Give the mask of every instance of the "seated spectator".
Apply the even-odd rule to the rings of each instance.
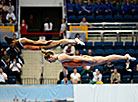
[[[75,56],[81,56],[80,52],[78,51],[80,50],[75,50]]]
[[[7,10],[8,12],[10,8],[13,13],[15,9],[14,10],[14,5],[12,5],[12,1],[9,1],[8,3]]]
[[[9,18],[8,25],[14,25],[14,22],[12,18]]]
[[[3,55],[1,60],[5,66],[6,67],[8,67],[10,63],[10,57],[7,53],[7,51],[4,51],[4,55]]]
[[[114,68],[113,74],[112,72],[110,79],[111,80],[111,84],[116,84],[120,83],[120,78],[121,80],[120,76],[121,78],[120,73],[117,72],[117,69]]]
[[[21,67],[20,63],[18,63],[16,58],[14,58],[13,61],[14,62],[10,64],[9,70],[11,70],[11,75],[16,76],[16,79],[20,82],[18,83],[22,84],[21,79]]]
[[[97,0],[97,1],[94,6],[94,14],[97,15],[103,15],[104,13],[104,4],[100,1],[102,0]]]
[[[138,65],[137,63],[136,68],[134,72],[135,75],[138,75]]]
[[[87,4],[85,6],[84,10],[86,15],[92,15],[94,7],[92,6],[94,5],[92,5],[90,0],[88,0]]]
[[[25,21],[25,19],[22,19],[22,21],[20,25],[20,33],[22,34],[23,33],[27,33],[28,27],[28,26]]]
[[[75,48],[76,47],[72,46],[72,44],[68,44],[68,45],[64,47],[63,52],[64,53],[68,54],[69,55],[74,55],[75,53]]]
[[[64,80],[61,81],[61,84],[67,84],[65,85],[71,84],[71,81],[67,79],[69,78],[65,77],[64,76]]]
[[[130,61],[128,60],[126,60],[126,65],[124,69],[122,70],[124,70],[123,73],[125,75],[129,75],[127,74],[132,75],[132,65]]]
[[[3,21],[2,23],[2,19],[0,19],[0,26],[4,26]]]
[[[75,3],[74,5],[73,0],[69,0],[71,1],[67,4],[67,12],[68,16],[73,15],[75,15]]]
[[[64,79],[64,77],[68,77],[66,78],[70,79],[70,76],[67,68],[63,68],[63,70],[64,71],[60,72],[60,81]]]
[[[137,0],[133,0],[133,4],[132,5],[134,9],[134,15],[137,15],[138,13],[138,5]]]
[[[84,15],[85,14],[84,10],[85,6],[86,5],[82,4],[82,0],[78,0],[78,2],[80,3],[76,4],[76,9],[77,15]]]
[[[105,15],[111,15],[113,7],[111,3],[107,0],[105,0],[104,5],[105,11]]]
[[[9,11],[7,15],[6,14],[6,19],[8,22],[10,17],[11,18],[15,21],[16,19],[15,15],[10,8]]]
[[[90,80],[90,84],[94,84],[98,83],[99,84],[103,84],[102,79],[102,74],[101,74],[99,69],[96,69],[95,73],[94,71],[93,74],[93,78],[91,82]]]
[[[0,84],[6,84],[7,79],[8,81],[7,75],[8,74],[4,73],[2,68],[0,68]]]
[[[92,50],[90,49],[88,49],[88,55],[91,56],[92,56]]]
[[[81,77],[81,76],[78,72],[77,74],[77,69],[75,67],[73,70],[73,74],[72,72],[70,76],[71,79],[70,79],[73,85],[74,84],[80,83]]]
[[[2,19],[3,23],[7,23],[6,17],[8,13],[6,6],[3,8],[2,17]]]
[[[83,17],[81,23],[80,21],[80,26],[88,26],[90,24],[86,21],[86,17]]]
[[[130,15],[136,10],[132,7],[134,6],[128,1],[130,0],[126,0],[126,2],[122,4],[121,10],[123,15],[127,14],[131,14]]]
[[[114,68],[114,64],[112,64],[112,63],[108,61],[107,64],[104,65],[103,70],[103,75],[111,75],[111,71],[112,72]]]

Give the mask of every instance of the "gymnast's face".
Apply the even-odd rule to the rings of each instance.
[[[54,55],[50,55],[50,58],[47,59],[48,62],[52,63],[56,61],[56,57]]]

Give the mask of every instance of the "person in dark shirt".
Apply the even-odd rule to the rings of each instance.
[[[113,8],[112,3],[111,3],[107,0],[105,0],[104,5],[105,11],[105,15],[111,15],[112,11]]]
[[[88,0],[87,4],[85,6],[84,10],[86,15],[92,15],[94,7],[92,6],[94,5],[92,5],[90,0]]]
[[[103,75],[110,75],[112,70],[114,69],[114,64],[113,64],[109,61],[108,60],[107,64],[104,65],[103,70]]]

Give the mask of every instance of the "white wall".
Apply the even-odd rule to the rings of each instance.
[[[36,6],[34,7],[39,6],[39,7],[42,6],[40,7],[44,6],[45,7],[54,6],[58,7],[56,6],[60,6],[60,7],[64,5],[63,2],[65,0],[19,0],[20,2],[20,6],[32,6],[30,7]]]

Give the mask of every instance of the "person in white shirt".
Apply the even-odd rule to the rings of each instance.
[[[8,81],[7,75],[8,74],[4,73],[2,68],[0,68],[0,84],[5,84],[6,82],[7,79]]]
[[[6,15],[6,19],[8,22],[10,17],[11,18],[15,21],[16,19],[15,14],[11,11],[13,10],[9,9],[9,13]]]
[[[99,69],[96,69],[94,73],[93,71],[93,78],[91,82],[90,80],[90,84],[94,84],[98,82],[99,84],[99,82],[102,83],[102,74],[101,74]]]
[[[71,45],[73,44],[68,44],[68,45],[64,47],[63,52],[64,53],[68,55],[74,55],[75,53],[75,47]]]
[[[17,63],[17,59],[15,57],[13,60],[13,63],[10,64],[9,70],[11,70],[11,74],[14,76],[16,76],[16,79],[20,82],[18,83],[22,84],[21,79],[21,67],[20,63]]]
[[[70,76],[71,79],[69,80],[71,80],[73,84],[75,84],[79,83],[81,79],[81,76],[78,72],[77,74],[77,69],[74,68],[73,72]]]
[[[60,34],[59,35],[60,39],[66,38],[66,31],[65,33],[66,29],[66,21],[63,17],[61,26],[60,30]]]
[[[44,25],[44,32],[48,33],[52,33],[53,26],[52,21],[51,23],[49,18],[46,18]],[[51,34],[47,34],[49,35],[46,35],[46,40],[51,40],[52,39],[52,35]]]

